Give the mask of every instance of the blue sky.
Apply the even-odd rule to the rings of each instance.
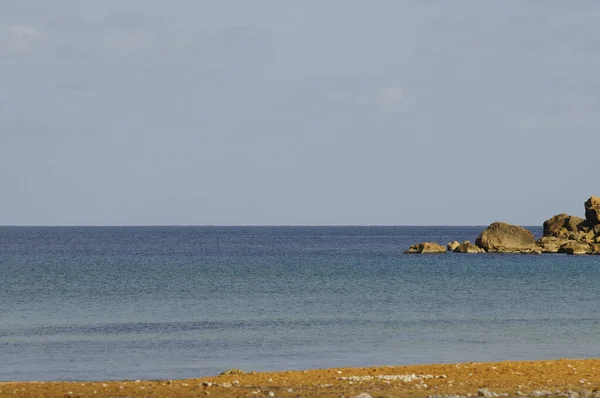
[[[535,226],[559,211],[583,216],[583,202],[591,195],[600,195],[600,23],[600,3],[593,1],[454,1],[342,0],[287,2],[273,0],[241,1],[141,1],[22,0],[3,3],[0,21],[0,177],[2,192],[0,225],[484,225],[497,220]]]

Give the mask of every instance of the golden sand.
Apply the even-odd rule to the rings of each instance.
[[[485,388],[496,394],[507,393],[513,396],[544,390],[551,391],[555,397],[558,392],[575,391],[595,395],[595,390],[600,388],[600,359],[575,360],[569,359],[534,361],[446,364],[403,366],[386,366],[367,368],[342,368],[262,373],[226,374],[217,376],[183,380],[148,380],[97,382],[10,382],[0,383],[0,397],[196,397],[200,396],[225,397],[352,397],[366,392],[373,397],[421,397],[454,394],[477,396],[479,388]]]

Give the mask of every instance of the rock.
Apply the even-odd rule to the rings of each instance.
[[[536,246],[527,249],[523,249],[516,252],[514,253],[529,254],[542,254],[542,249],[536,245]]]
[[[576,232],[581,230],[580,227],[585,227],[587,223],[584,221],[587,221],[579,217],[573,216],[569,216],[565,221],[564,227],[569,231],[572,232],[570,231]]]
[[[436,243],[430,242],[426,242],[413,245],[407,250],[403,253],[408,254],[431,254],[444,253],[446,252],[446,248]]]
[[[569,216],[563,213],[564,214],[559,214],[554,216],[548,220],[543,223],[543,236],[552,236],[557,237],[561,236],[564,225],[566,220]]]
[[[540,247],[542,253],[558,253],[560,246],[568,242],[567,240],[551,236],[545,236],[541,238],[535,243]]]
[[[540,396],[551,396],[552,394],[552,392],[547,390],[535,390],[531,392],[531,396],[537,397]]]
[[[568,241],[559,247],[558,253],[564,253],[572,255],[581,255],[590,253],[592,249],[589,244],[575,241]]]
[[[477,246],[469,241],[466,241],[461,244],[455,248],[454,252],[459,253],[485,253],[485,250]]]
[[[371,395],[365,392],[362,393],[354,397],[355,398],[374,398]]]
[[[243,370],[235,368],[234,368],[232,369],[231,369],[221,373],[220,375],[242,375],[246,373]]]
[[[448,243],[447,247],[448,251],[453,251],[461,244],[457,241],[453,241],[449,243]]]
[[[565,214],[559,214],[554,216],[550,219],[545,221],[543,225],[543,236],[552,236],[562,238],[577,239],[581,238],[570,234],[578,234],[583,233],[582,238],[591,226],[586,220],[578,217]]]
[[[591,243],[590,245],[589,243],[590,249],[590,250],[589,254],[598,255],[600,255],[600,244],[596,243]]]
[[[585,214],[586,220],[592,224],[592,225],[596,225],[600,224],[600,197],[592,196],[585,202]]]
[[[494,394],[487,389],[485,388],[479,388],[477,392],[477,396],[487,398],[493,398],[494,396]]]
[[[535,237],[533,233],[522,227],[500,222],[494,222],[485,230],[479,235],[475,242],[477,246],[484,249],[488,252],[520,252],[524,250],[539,250],[535,244]]]
[[[592,396],[592,391],[591,391],[587,389],[581,389],[579,393],[582,398],[588,398]]]
[[[593,243],[595,240],[596,236],[594,231],[592,230],[591,230],[586,233],[583,240],[588,243]]]
[[[591,230],[593,229],[594,225],[593,225],[589,222],[586,220],[583,221],[583,222],[578,225],[579,232],[580,231],[587,233]]]
[[[581,241],[586,241],[587,234],[585,232],[581,231],[576,231],[578,232],[568,232],[566,236],[566,238],[570,240]]]

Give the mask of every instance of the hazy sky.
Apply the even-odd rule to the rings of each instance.
[[[271,0],[235,1],[165,0],[7,0],[0,7],[0,225],[263,225],[374,225],[484,225],[497,220],[535,226],[559,211],[583,216],[583,202],[592,194],[600,196],[600,1],[533,0],[529,1]]]

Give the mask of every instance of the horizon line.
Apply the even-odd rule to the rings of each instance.
[[[27,224],[23,225],[9,224],[4,225],[0,225],[0,228],[53,228],[62,227],[66,228],[89,227],[96,227],[100,228],[105,227],[109,228],[120,227],[134,227],[138,228],[159,227],[168,227],[185,228],[189,227],[208,228],[220,228],[243,227],[253,228],[270,227],[486,227],[491,224],[474,224],[470,225],[448,224],[130,224],[97,225],[95,224],[54,224],[43,225]],[[539,225],[513,224],[516,225],[530,227],[542,227]]]

